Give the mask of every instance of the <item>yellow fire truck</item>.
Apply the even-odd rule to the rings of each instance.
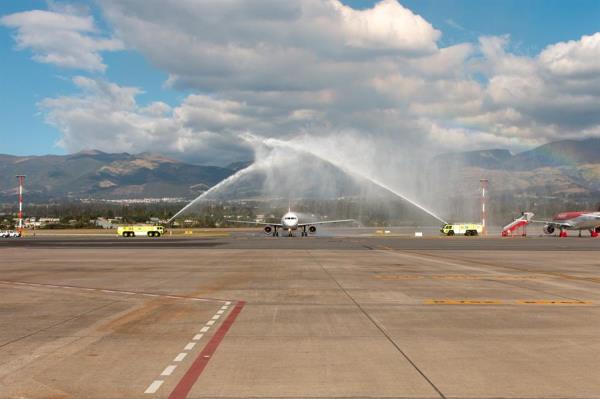
[[[441,230],[442,234],[449,236],[459,235],[472,236],[476,236],[482,233],[483,229],[482,224],[468,223],[455,223],[453,224],[446,224],[442,226]]]
[[[117,236],[128,237],[142,236],[153,237],[159,237],[163,235],[165,231],[163,226],[147,225],[128,225],[124,226],[119,226],[117,230]]]

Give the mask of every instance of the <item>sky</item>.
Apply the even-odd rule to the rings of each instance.
[[[299,0],[287,3],[277,0],[136,0],[59,1],[7,0],[0,2],[0,153],[20,155],[61,154],[93,149],[109,152],[157,152],[187,161],[208,164],[224,164],[252,157],[238,136],[248,133],[285,140],[296,136],[355,138],[376,148],[423,148],[434,153],[499,147],[520,151],[554,140],[600,136],[600,1],[356,0]]]

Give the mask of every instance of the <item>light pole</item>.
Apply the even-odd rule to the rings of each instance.
[[[19,189],[18,193],[19,201],[18,225],[18,230],[21,235],[22,235],[23,225],[23,189],[24,181],[26,176],[24,175],[17,175],[16,177],[19,181]]]
[[[483,235],[487,235],[487,225],[486,221],[487,217],[486,202],[486,197],[488,186],[489,180],[487,179],[480,179],[481,189],[481,207],[482,229],[482,233]]]

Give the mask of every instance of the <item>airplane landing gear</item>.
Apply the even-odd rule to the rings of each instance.
[[[308,235],[307,230],[306,232],[306,227],[303,227],[303,231],[301,232],[301,236],[303,237],[307,237]]]

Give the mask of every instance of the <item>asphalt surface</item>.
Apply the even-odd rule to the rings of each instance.
[[[404,250],[446,250],[469,251],[477,250],[538,251],[600,251],[600,239],[593,239],[588,236],[560,238],[552,236],[544,237],[519,237],[503,238],[495,236],[481,237],[425,237],[419,238],[406,236],[313,236],[305,238],[301,237],[266,237],[260,234],[235,234],[230,237],[199,237],[126,238],[111,236],[42,236],[0,240],[0,248],[18,247],[27,248],[41,247],[46,248],[156,248],[168,249],[189,248],[248,249],[275,250],[314,249],[343,250],[385,249]]]
[[[113,237],[40,237],[0,242],[0,398],[367,398],[600,398],[600,280],[599,241],[588,238],[467,238],[349,237],[273,238],[248,235],[212,238],[117,239]]]

